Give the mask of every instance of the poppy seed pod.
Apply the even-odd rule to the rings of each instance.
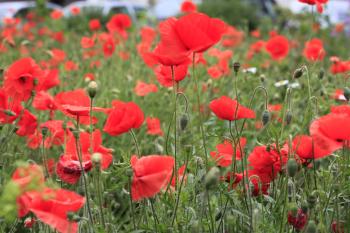
[[[299,68],[295,70],[293,75],[293,79],[299,79],[303,74],[303,69],[301,68]]]
[[[237,73],[238,73],[239,70],[241,65],[240,64],[239,62],[234,62],[233,64],[233,68],[236,74]]]
[[[350,88],[346,87],[345,87],[343,91],[344,97],[347,98],[345,99],[349,101],[350,99]]]
[[[288,174],[290,177],[294,177],[296,174],[298,170],[298,165],[295,159],[293,158],[292,158],[288,160],[287,165],[287,170]]]
[[[263,113],[262,117],[262,121],[264,126],[270,121],[271,115],[270,117],[270,112],[267,110],[266,109]]]
[[[218,167],[212,167],[206,175],[204,181],[206,189],[209,189],[213,187],[218,184],[220,177],[220,171]]]
[[[89,82],[87,91],[88,91],[89,96],[92,100],[95,97],[98,89],[98,86],[96,82],[95,81],[91,81],[92,82]]]
[[[181,116],[180,121],[180,128],[182,131],[186,129],[188,122],[188,116],[185,114]]]
[[[292,119],[292,114],[290,110],[288,110],[286,116],[286,124],[289,125],[291,123]]]
[[[308,224],[305,230],[305,233],[316,233],[317,231],[316,223],[312,220],[311,219],[308,223]]]

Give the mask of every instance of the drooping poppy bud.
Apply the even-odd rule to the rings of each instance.
[[[262,121],[264,126],[270,121],[271,116],[269,111],[267,110],[266,109],[263,113],[262,117]]]
[[[236,74],[237,74],[239,70],[241,65],[240,64],[239,62],[234,62],[233,67],[234,70]]]
[[[204,181],[205,181],[205,185],[206,189],[209,189],[213,187],[217,184],[218,184],[220,177],[220,171],[218,167],[212,167],[206,175]]]
[[[350,88],[346,87],[345,87],[343,91],[344,93],[344,97],[347,98],[345,99],[349,101],[350,99]]]
[[[288,174],[290,177],[294,177],[296,174],[298,170],[298,165],[295,159],[291,158],[293,159],[289,159],[287,163],[287,170]]]
[[[286,116],[286,124],[289,125],[291,123],[292,119],[292,114],[290,110],[288,110]]]
[[[312,220],[310,221],[309,222],[305,230],[305,233],[316,233],[317,231],[316,223]]]
[[[303,74],[303,69],[301,68],[299,68],[295,70],[293,75],[293,79],[299,79]]]

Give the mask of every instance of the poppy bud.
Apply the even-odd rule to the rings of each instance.
[[[237,74],[240,68],[240,63],[238,62],[234,62],[233,67],[234,70],[236,74]]]
[[[48,132],[48,128],[47,127],[43,127],[41,130],[43,136],[45,137],[46,136]]]
[[[289,125],[291,123],[292,119],[292,114],[290,110],[288,110],[286,116],[286,124]]]
[[[39,81],[36,79],[33,80],[33,85],[36,86],[38,85]]]
[[[301,205],[302,212],[306,214],[308,211],[308,206],[307,202],[303,201]]]
[[[318,77],[321,81],[324,77],[325,72],[322,68],[319,73]]]
[[[102,155],[99,153],[93,153],[91,159],[94,164],[100,164],[101,163]]]
[[[263,113],[262,117],[262,121],[264,126],[270,121],[270,112],[267,110],[266,109]]]
[[[96,95],[98,88],[98,86],[96,82],[95,81],[91,81],[90,83],[89,81],[87,92],[88,90],[88,93],[91,99],[93,99]]]
[[[77,130],[73,129],[72,132],[75,139],[79,139],[80,135],[80,134],[79,130]]]
[[[133,170],[130,168],[126,170],[125,174],[129,177],[133,177]]]
[[[287,165],[287,170],[288,174],[290,177],[294,177],[296,174],[298,170],[298,165],[295,159],[293,158],[292,158],[288,160]]]
[[[215,221],[219,221],[220,220],[222,216],[222,212],[221,211],[217,213],[215,217]]]
[[[295,70],[293,75],[293,79],[297,79],[301,77],[303,74],[303,69],[301,68],[299,68]]]
[[[31,93],[31,97],[34,97],[35,95],[35,90],[32,90]]]
[[[314,208],[314,207],[317,202],[317,194],[315,191],[313,192],[309,195],[307,199],[308,205],[310,209]]]
[[[265,75],[261,74],[263,75],[260,75],[260,80],[263,84],[265,81]]]
[[[289,207],[289,211],[288,214],[289,212],[291,216],[296,217],[298,212],[298,208],[296,204],[295,203],[291,203]]]
[[[186,129],[188,122],[188,118],[186,114],[185,114],[181,116],[180,121],[180,128],[182,131]]]
[[[345,87],[343,91],[345,93],[343,93],[345,98],[347,98],[345,99],[349,101],[350,99],[350,88],[346,87]]]
[[[206,175],[204,180],[206,189],[209,189],[213,187],[219,182],[220,176],[220,171],[218,167],[212,167]]]
[[[305,230],[305,233],[316,233],[317,231],[316,227],[316,223],[312,220],[311,219],[308,223],[308,224]]]

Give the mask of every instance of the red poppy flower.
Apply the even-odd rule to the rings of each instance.
[[[309,5],[316,5],[317,7],[318,12],[321,13],[323,12],[323,5],[327,3],[329,1],[327,0],[299,0],[299,2],[308,4]]]
[[[42,135],[39,130],[37,130],[32,134],[27,136],[27,147],[31,149],[36,149],[40,147],[38,146],[40,146],[42,142],[42,137],[43,139]]]
[[[155,69],[155,73],[157,77],[158,82],[163,86],[166,87],[171,87],[175,84],[172,82],[179,82],[183,80],[186,76],[188,71],[188,65],[183,65],[175,66],[173,67],[174,71],[174,80],[173,80],[171,67],[167,66],[160,65]]]
[[[154,118],[148,117],[146,118],[147,130],[147,134],[152,135],[157,135],[162,136],[163,134],[163,132],[160,125],[160,120],[158,118]]]
[[[283,147],[279,153],[274,146],[270,146],[270,149],[265,146],[258,146],[254,148],[254,149],[248,157],[249,165],[257,173],[266,175],[270,177],[270,179],[274,179],[277,175],[282,169],[283,166],[287,163],[288,157],[287,155],[288,153],[287,149],[284,148]]]
[[[134,89],[134,91],[137,96],[147,96],[148,94],[157,92],[158,90],[157,86],[154,84],[148,84],[142,81],[138,80],[136,85]]]
[[[76,15],[80,14],[80,8],[76,7],[72,7],[71,6],[70,11],[72,14],[72,15]]]
[[[270,186],[271,180],[272,182],[271,174],[261,171],[253,169],[247,171],[246,173],[246,177],[247,176],[250,183],[251,184],[253,185],[253,189],[251,190],[251,194],[254,196],[264,195],[268,195],[268,191]],[[247,187],[246,187],[247,189],[249,188]]]
[[[175,18],[169,18],[159,24],[159,29],[161,36],[161,40],[152,53],[149,53],[149,56],[161,64],[167,66],[179,65],[185,63],[190,63],[189,56],[192,53],[189,49],[185,47],[180,38],[179,38],[175,29],[175,24],[179,21]]]
[[[288,54],[289,50],[289,44],[288,39],[281,35],[278,35],[271,38],[267,41],[265,46],[266,50],[269,54],[273,60],[281,60],[285,58]]]
[[[109,114],[103,129],[104,131],[113,136],[117,136],[128,131],[133,128],[139,128],[142,124],[144,120],[144,115],[142,111],[136,103],[131,102],[113,101],[113,108]]]
[[[156,38],[157,34],[156,30],[154,28],[147,26],[143,26],[140,31],[140,34],[142,43],[149,45],[151,45],[155,38]]]
[[[82,164],[85,172],[91,171],[92,166],[91,153],[99,153],[101,157],[101,169],[105,170],[109,167],[113,160],[112,149],[107,148],[102,145],[102,138],[100,130],[96,130],[90,135],[89,133],[83,132],[80,133],[79,141],[80,145],[80,150],[82,154]],[[57,162],[56,171],[57,175],[64,181],[68,183],[72,184],[76,183],[79,179],[81,175],[81,169],[76,147],[76,141],[73,135],[70,135],[66,145],[66,149],[65,154],[61,156],[58,163]],[[92,146],[90,141],[92,138]]]
[[[75,212],[79,211],[83,206],[85,202],[85,198],[71,191],[66,190],[62,189],[54,189],[46,188],[41,192],[37,192],[33,194],[29,209],[40,221],[47,224],[61,233],[76,233],[78,230],[78,225],[76,222],[72,222],[68,220],[68,213]]]
[[[225,47],[236,47],[241,44],[244,38],[244,32],[239,30],[232,26],[228,26],[227,30],[226,31],[223,35],[222,45]]]
[[[178,37],[186,48],[194,52],[203,52],[218,42],[221,38],[223,33],[226,31],[227,27],[225,23],[221,19],[211,18],[205,14],[199,13],[191,13],[182,17],[176,22],[174,26],[176,33]],[[161,32],[161,36],[165,32]]]
[[[302,160],[319,159],[329,155],[334,152],[334,148],[330,147],[328,141],[329,140],[324,140],[320,137],[313,137],[305,135],[299,135],[294,138],[292,145],[293,145],[293,149],[300,159]]]
[[[30,135],[34,133],[36,129],[38,124],[37,121],[37,117],[30,112],[26,109],[25,109],[21,115],[20,113],[20,119],[18,123],[18,129],[16,132],[17,135],[22,136],[26,136]]]
[[[211,102],[209,106],[210,108],[213,112],[219,119],[233,121],[233,120],[237,120],[245,118],[249,119],[250,118],[255,118],[255,112],[252,110],[240,105],[239,104],[236,100],[232,100],[232,99],[226,96],[223,96],[219,98],[212,101]],[[236,111],[237,108],[237,113]]]
[[[52,113],[59,108],[55,101],[53,97],[48,93],[44,91],[39,91],[35,96],[32,104],[35,109],[40,110],[47,110],[51,112]],[[51,119],[53,116],[54,115],[51,115]]]
[[[78,70],[78,65],[74,62],[70,60],[68,61],[66,61],[64,65],[65,70],[68,71],[74,71]]]
[[[99,19],[91,19],[89,22],[89,27],[91,31],[99,30],[101,27],[101,25]]]
[[[150,155],[139,158],[132,156],[130,162],[134,173],[132,182],[131,193],[133,201],[137,201],[146,198],[152,197],[161,191],[168,183],[172,174],[173,170],[174,162],[174,158],[170,156]]]
[[[4,79],[4,84],[3,86],[5,91],[9,96],[14,97],[20,99],[24,101],[28,100],[31,94],[34,89],[34,82],[42,77],[42,72],[39,66],[35,62],[32,58],[23,58],[13,62],[10,66],[6,71]]]
[[[112,37],[108,37],[108,38],[103,44],[103,52],[105,57],[108,57],[112,56],[115,50],[115,45]]]
[[[197,6],[190,0],[186,0],[182,2],[181,7],[181,12],[185,13],[189,13],[196,12],[197,10]]]
[[[14,121],[19,115],[22,109],[22,107],[19,100],[11,98],[6,94],[4,89],[0,88],[0,124],[10,123]]]
[[[80,43],[81,47],[84,49],[86,49],[94,47],[95,43],[95,38],[94,36],[92,37],[82,37]]]
[[[330,113],[315,120],[311,123],[310,128],[310,134],[314,139],[327,142],[328,147],[332,152],[342,147],[343,142],[350,140],[350,116],[347,114]]]
[[[49,148],[53,145],[57,145],[58,146],[63,144],[65,139],[65,132],[63,128],[63,121],[61,120],[51,120],[43,123],[40,126],[41,129],[46,128],[47,128],[50,134],[46,136],[44,144],[45,148]]]
[[[55,20],[57,20],[63,17],[63,12],[59,10],[54,10],[50,13],[50,17]]]
[[[223,167],[227,167],[231,165],[233,160],[233,159],[240,160],[241,160],[241,149],[243,153],[243,150],[246,144],[246,138],[240,138],[240,142],[241,148],[237,145],[236,150],[234,153],[234,149],[231,141],[227,140],[223,141],[225,142],[216,146],[217,151],[213,151],[209,153],[215,161],[216,161],[217,165]]]
[[[126,39],[127,38],[127,34],[126,29],[130,28],[132,24],[132,22],[130,18],[127,14],[117,14],[113,16],[112,17],[108,22],[106,25],[107,28],[109,32],[114,33],[118,33],[121,37]]]
[[[89,124],[90,122],[89,116],[90,110],[90,99],[85,90],[81,89],[76,89],[76,90],[64,92],[61,92],[55,96],[55,102],[59,105],[59,109],[66,115],[75,119],[79,116],[79,122],[82,124]],[[95,116],[93,119],[93,123],[97,123],[97,119]],[[93,110],[101,110],[101,108],[94,107]]]
[[[38,83],[35,88],[36,91],[46,91],[60,84],[59,74],[59,70],[57,69],[53,69],[51,70],[44,70],[43,72],[43,76],[38,81]]]
[[[304,227],[306,224],[308,220],[308,216],[306,212],[305,214],[302,209],[298,209],[298,210],[295,216],[294,217],[292,212],[288,212],[288,223],[294,227],[297,230],[301,231]]]
[[[315,38],[305,43],[305,47],[303,53],[304,56],[310,61],[312,61],[323,60],[323,59],[325,55],[325,50],[324,50],[322,41],[319,39]]]

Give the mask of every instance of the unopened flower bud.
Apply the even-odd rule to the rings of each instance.
[[[350,99],[350,88],[346,87],[344,87],[343,91],[344,97],[347,98],[345,99],[349,101]]]
[[[133,177],[133,172],[132,168],[128,168],[130,169],[127,169],[125,173],[127,175],[125,176],[132,177]]]
[[[301,68],[299,68],[295,70],[293,75],[293,79],[297,79],[301,77],[303,74],[303,69]]]
[[[48,128],[46,127],[42,127],[41,132],[44,137],[46,136],[48,132]]]
[[[315,191],[313,192],[309,195],[307,199],[308,205],[310,209],[314,208],[314,207],[317,202],[317,194]]]
[[[301,205],[301,210],[302,208],[303,213],[306,213],[304,214],[308,213],[308,203],[305,201],[303,201]]]
[[[312,220],[311,219],[308,223],[307,227],[306,225],[305,233],[315,233],[317,232],[317,228],[316,223]]]
[[[262,115],[262,122],[264,126],[270,121],[271,116],[269,111],[267,110],[265,110]]]
[[[218,184],[220,177],[220,171],[218,167],[212,167],[206,175],[205,178],[205,185],[206,189],[209,189],[213,187]]]
[[[263,84],[265,81],[265,75],[261,74],[263,75],[260,75],[260,80]]]
[[[181,116],[180,121],[180,128],[182,131],[186,129],[188,122],[188,116],[185,114]]]
[[[319,73],[318,77],[321,81],[324,77],[325,72],[322,68]]]
[[[291,203],[289,206],[289,214],[290,212],[291,216],[296,217],[296,216],[298,212],[298,208],[296,204],[295,203]]]
[[[290,110],[288,110],[286,114],[286,118],[285,121],[286,119],[286,124],[289,125],[291,123],[292,119],[292,114]]]
[[[102,159],[102,157],[101,153],[93,153],[91,159],[94,164],[100,164]]]
[[[233,67],[233,68],[236,74],[237,72],[238,74],[238,72],[240,68],[240,63],[238,62],[234,62]]]
[[[298,165],[295,159],[293,158],[292,158],[288,160],[287,165],[287,170],[288,174],[290,177],[294,177],[296,174],[298,170]]]
[[[96,95],[98,88],[98,86],[96,82],[95,81],[91,81],[90,83],[89,81],[87,92],[88,90],[88,93],[90,97],[90,98],[94,98]]]

